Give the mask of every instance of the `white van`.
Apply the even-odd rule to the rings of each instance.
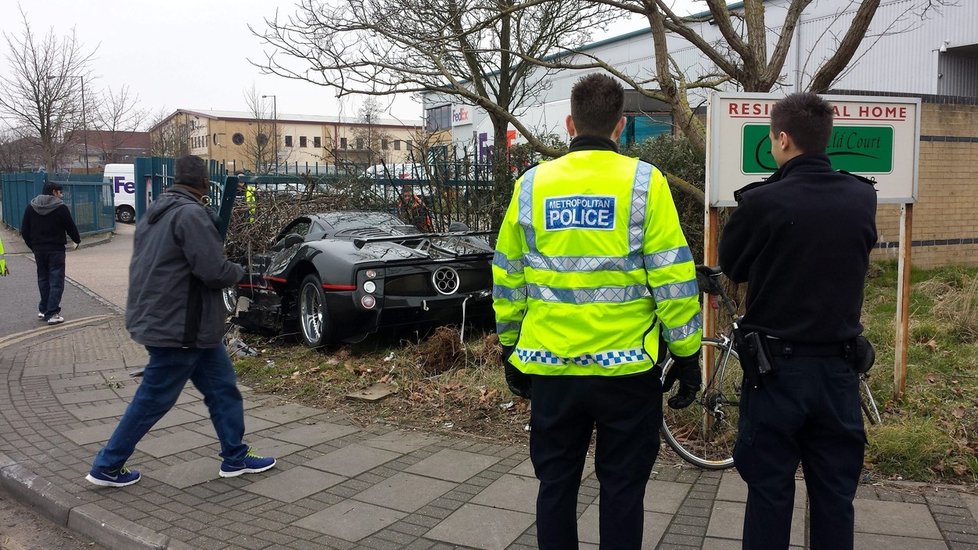
[[[112,185],[114,196],[115,214],[118,221],[124,223],[132,223],[135,218],[135,191],[134,164],[106,164],[104,172],[104,180]]]

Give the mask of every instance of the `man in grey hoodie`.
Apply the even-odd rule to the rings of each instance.
[[[38,318],[52,325],[64,322],[60,307],[64,289],[66,261],[66,234],[71,238],[77,248],[80,241],[80,235],[69,210],[62,200],[63,188],[58,184],[49,182],[44,185],[42,193],[34,198],[25,210],[21,226],[21,234],[28,247],[32,250],[35,259],[40,300],[38,307]]]
[[[223,478],[268,470],[275,465],[275,458],[258,456],[243,442],[244,424],[242,396],[237,388],[235,371],[223,343],[225,316],[221,290],[238,282],[244,275],[243,267],[224,258],[222,240],[216,227],[217,215],[203,203],[210,183],[206,164],[200,157],[187,155],[176,160],[175,184],[151,205],[136,227],[126,312],[126,325],[133,339],[146,347],[149,357],[140,385],[106,446],[100,450],[86,479],[99,486],[120,487],[137,483],[140,473],[124,466],[140,439],[174,406],[188,379],[202,393],[220,442],[222,463],[218,474]]]

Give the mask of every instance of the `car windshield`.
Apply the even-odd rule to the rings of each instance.
[[[322,218],[330,224],[337,233],[354,229],[358,229],[367,227],[374,228],[391,229],[404,226],[409,225],[389,213],[381,212],[332,212],[323,214]]]

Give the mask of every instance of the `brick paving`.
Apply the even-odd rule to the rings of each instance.
[[[127,372],[146,363],[145,351],[129,339],[115,304],[125,275],[123,231],[111,249],[103,245],[87,249],[88,261],[105,268],[87,284],[110,283],[105,291],[80,287],[77,273],[69,284],[84,292],[66,293],[65,312],[75,312],[64,325],[0,336],[0,375],[4,380],[0,402],[0,490],[35,507],[52,520],[88,536],[106,548],[237,549],[375,549],[445,550],[458,548],[523,550],[536,548],[533,509],[537,485],[525,446],[509,446],[397,428],[386,424],[354,425],[341,415],[288,402],[244,388],[247,440],[259,452],[278,457],[277,467],[264,473],[227,479],[218,477],[219,447],[200,393],[186,388],[176,407],[142,440],[129,464],[143,473],[141,482],[123,489],[98,489],[83,480],[93,457],[111,433],[137,385]],[[650,480],[645,501],[645,549],[739,549],[747,489],[735,471],[704,472],[662,452]],[[974,487],[950,487],[919,484],[866,484],[859,487],[856,502],[856,549],[978,550],[978,494]],[[578,500],[580,548],[598,549],[598,484],[592,463],[587,463]],[[791,548],[807,548],[807,504],[803,482],[798,480]],[[31,296],[35,291],[31,270],[21,269],[3,281],[5,295]],[[82,300],[102,295],[112,298],[100,309]],[[16,238],[4,232],[5,244]]]
[[[39,505],[42,511],[110,548],[238,548],[433,549],[446,548],[535,549],[534,500],[537,485],[525,446],[507,446],[406,430],[383,424],[355,426],[341,416],[245,389],[247,439],[258,451],[278,457],[278,467],[265,473],[228,479],[218,478],[218,444],[199,393],[188,387],[174,409],[142,441],[130,463],[145,475],[139,484],[122,489],[97,489],[82,480],[95,453],[108,438],[138,382],[129,378],[128,371],[145,363],[145,352],[127,337],[121,317],[109,314],[42,331],[0,346],[0,371],[6,380],[4,397],[0,398],[1,488]],[[664,454],[651,477],[647,491],[645,548],[668,549],[706,548],[720,550],[739,547],[746,489],[736,472],[701,471]],[[857,498],[857,548],[916,549],[978,549],[978,498],[964,488],[909,485],[861,486]],[[589,462],[578,502],[581,548],[597,549],[599,485]],[[807,548],[806,502],[803,482],[798,483],[791,548]]]

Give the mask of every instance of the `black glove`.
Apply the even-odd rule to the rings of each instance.
[[[520,371],[507,360],[513,352],[514,347],[504,345],[501,358],[505,371],[505,378],[510,391],[515,395],[529,400],[531,396],[531,380],[530,376]]]
[[[679,380],[679,387],[675,395],[668,399],[669,408],[681,409],[689,406],[694,401],[702,383],[702,375],[699,362],[700,356],[700,350],[693,355],[686,357],[673,356],[673,364],[667,373],[663,381],[663,392],[667,393],[672,387],[675,381]]]

